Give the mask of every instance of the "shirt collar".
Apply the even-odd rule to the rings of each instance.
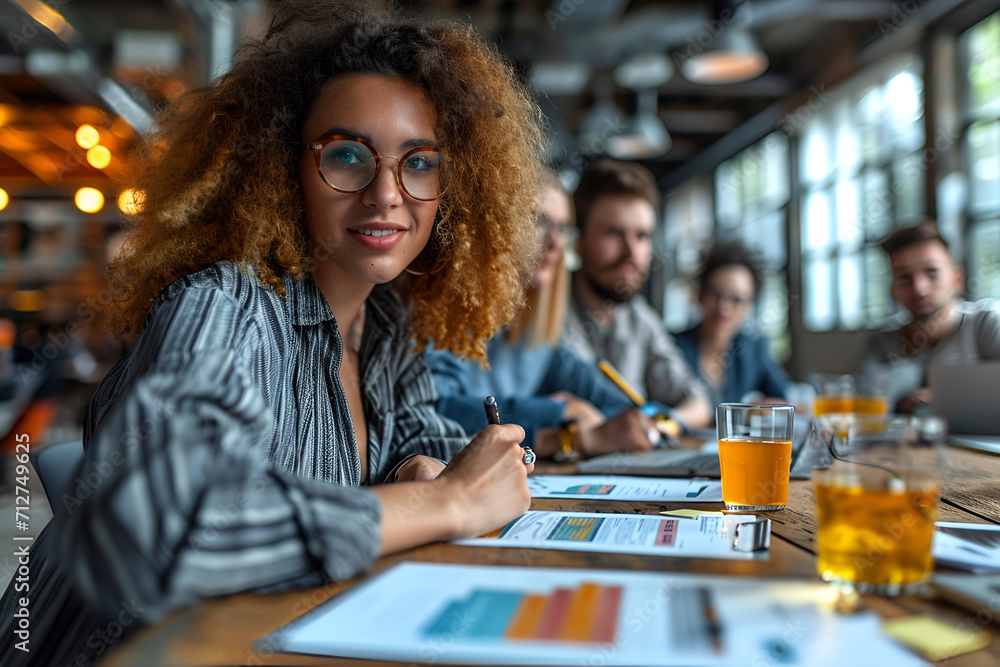
[[[286,294],[286,302],[290,317],[293,325],[304,326],[315,325],[335,319],[325,297],[313,279],[311,273],[304,274],[302,278],[297,279],[286,272],[284,279]]]

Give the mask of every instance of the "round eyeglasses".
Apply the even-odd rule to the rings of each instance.
[[[395,173],[397,183],[411,198],[423,201],[430,201],[436,199],[447,190],[457,170],[458,163],[449,153],[432,146],[416,146],[400,156],[380,156],[373,146],[360,137],[344,135],[329,135],[305,146],[314,152],[317,170],[325,182],[336,191],[347,193],[359,192],[372,183],[379,172],[381,160],[391,158],[397,161]]]

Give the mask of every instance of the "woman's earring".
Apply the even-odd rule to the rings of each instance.
[[[436,273],[444,268],[447,264],[448,260],[443,248],[439,233],[439,224],[436,220],[430,239],[422,252],[412,261],[410,266],[404,268],[405,273],[415,276],[421,276]],[[437,250],[438,260],[433,268],[425,270],[412,269],[411,266],[420,262],[421,258],[429,249],[433,251]]]

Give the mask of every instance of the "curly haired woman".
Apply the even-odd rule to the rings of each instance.
[[[16,598],[30,597],[31,653],[4,646],[4,661],[90,665],[127,632],[173,608],[210,596],[312,585],[348,578],[368,569],[379,556],[425,543],[492,531],[526,511],[530,502],[520,426],[491,426],[468,444],[460,427],[433,412],[434,386],[423,357],[412,352],[429,342],[460,355],[484,358],[486,341],[517,314],[535,260],[534,200],[541,144],[537,110],[498,56],[467,26],[450,22],[424,23],[342,5],[283,1],[264,39],[243,47],[232,70],[209,87],[188,93],[164,117],[136,163],[135,186],[144,193],[142,208],[110,273],[116,299],[108,316],[114,334],[135,340],[129,352],[106,376],[87,411],[83,472],[99,471],[100,484],[73,487],[31,552],[30,593],[7,589],[0,624],[6,644],[14,643]],[[389,285],[407,270],[408,311]]]

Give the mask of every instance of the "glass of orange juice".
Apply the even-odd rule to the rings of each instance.
[[[818,375],[818,394],[813,403],[813,411],[815,416],[824,419],[836,432],[839,437],[846,437],[853,421],[852,416],[855,410],[855,381],[851,375]]]
[[[940,484],[939,472],[944,461],[946,428],[940,417],[885,416],[878,432],[855,430],[847,441],[835,443],[837,457],[828,469],[814,471],[818,534],[818,571],[821,577],[844,588],[885,595],[909,592],[930,577],[934,566],[931,548]]]
[[[853,403],[853,428],[864,433],[874,433],[882,430],[885,419],[889,411],[887,392],[888,384],[885,377],[863,377],[857,378],[855,395]]]
[[[785,509],[787,501],[791,457],[794,407],[790,405],[723,404],[717,406],[717,419],[723,500],[727,510],[753,512]]]

